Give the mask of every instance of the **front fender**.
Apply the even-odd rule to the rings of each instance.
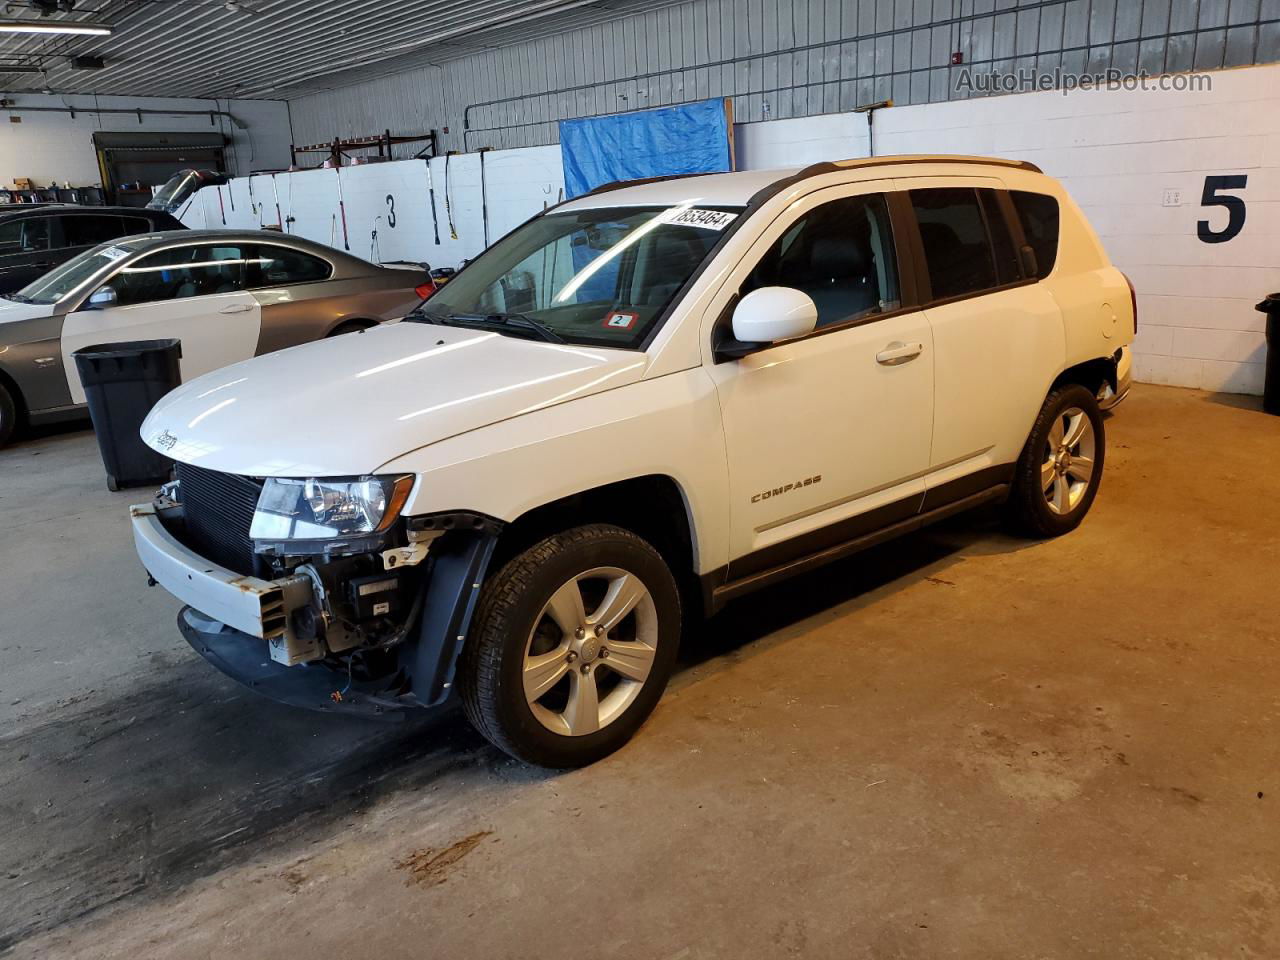
[[[541,506],[619,482],[652,475],[670,476],[685,497],[696,571],[703,572],[727,564],[729,512],[727,455],[715,386],[701,367],[647,380],[525,413],[421,448],[380,466],[378,473],[414,473],[419,478],[404,509],[405,516],[447,511],[474,511],[509,523]]]
[[[72,401],[60,344],[64,316],[56,315],[0,325],[0,373],[15,385],[21,396],[21,401],[29,414],[69,405]]]

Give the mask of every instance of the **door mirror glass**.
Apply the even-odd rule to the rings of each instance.
[[[116,305],[118,300],[116,291],[110,286],[103,286],[94,292],[89,298],[86,304],[87,309],[102,309]]]
[[[771,343],[804,335],[814,330],[818,320],[818,311],[813,299],[804,292],[790,287],[770,286],[756,289],[742,298],[733,312],[732,327],[734,339],[746,343]]]

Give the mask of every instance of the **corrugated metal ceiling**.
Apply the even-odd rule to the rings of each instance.
[[[454,59],[474,52],[592,23],[656,4],[633,0],[357,0],[321,5],[311,0],[78,0],[73,11],[41,19],[25,0],[9,0],[3,19],[75,20],[112,25],[114,33],[108,37],[0,33],[0,90],[180,97],[289,99],[365,78],[391,74],[412,66]],[[92,71],[72,69],[69,56],[102,56],[106,68]],[[10,65],[39,66],[43,74],[4,73]]]

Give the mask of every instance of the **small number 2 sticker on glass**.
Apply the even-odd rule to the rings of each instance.
[[[628,311],[614,311],[607,315],[603,325],[610,330],[629,331],[633,329],[639,318],[639,313]]]

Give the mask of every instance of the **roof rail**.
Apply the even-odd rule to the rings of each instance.
[[[1021,169],[1036,173],[1043,173],[1042,169],[1029,161],[1014,160],[1003,158],[963,155],[904,155],[858,158],[853,158],[832,162],[831,166],[842,169],[886,165],[913,164],[934,162],[943,163],[953,163],[1008,167]]]
[[[854,158],[835,161],[822,161],[809,165],[793,175],[768,186],[754,196],[751,201],[760,202],[767,195],[772,195],[783,187],[810,177],[851,169],[871,167],[929,163],[954,163],[1015,168],[1035,173],[1043,173],[1042,169],[1032,162],[990,157],[940,154],[936,155],[906,155]],[[713,173],[685,173],[629,180],[611,181],[571,199],[594,196],[620,189],[654,183],[701,176],[717,175]]]

